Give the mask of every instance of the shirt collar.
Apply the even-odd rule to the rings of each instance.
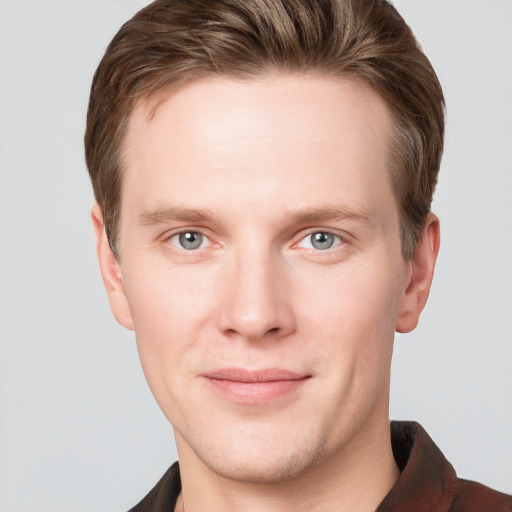
[[[376,512],[409,512],[413,510],[417,512],[443,512],[449,510],[454,495],[457,477],[454,469],[444,456],[423,428],[416,422],[395,422],[391,422],[391,439],[394,457],[401,472],[399,479],[378,507]]]

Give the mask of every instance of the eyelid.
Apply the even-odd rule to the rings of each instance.
[[[311,228],[306,231],[301,232],[296,238],[296,241],[292,245],[293,248],[301,248],[312,251],[317,252],[326,252],[334,249],[347,242],[347,237],[339,233],[334,230],[325,228]],[[299,244],[316,233],[322,233],[329,234],[333,236],[337,239],[333,244],[333,246],[323,250],[312,247],[303,247]]]
[[[177,228],[167,231],[160,237],[162,241],[168,243],[178,250],[185,252],[194,252],[211,247],[222,247],[223,244],[214,240],[211,234],[207,233],[208,229],[192,226],[186,226]],[[335,248],[348,242],[348,236],[338,232],[334,229],[328,228],[308,228],[307,230],[303,230],[295,236],[291,246],[293,248],[301,248],[316,252],[326,252]],[[186,232],[194,232],[202,235],[207,243],[206,246],[191,250],[180,247],[178,243],[172,243],[170,240]],[[324,233],[333,235],[336,239],[332,247],[323,250],[313,248],[301,247],[300,243],[315,233]]]
[[[209,245],[209,239],[201,233],[189,230],[184,232],[178,233],[173,235],[169,238],[169,242],[177,247],[181,250],[190,251],[196,251],[204,248]],[[197,247],[192,248],[188,248],[184,247],[180,240],[183,234],[189,234],[193,234],[192,233],[200,237],[199,244]],[[173,240],[176,239],[176,242]]]
[[[221,245],[212,240],[211,236],[205,232],[206,230],[202,228],[186,226],[187,227],[181,227],[165,232],[161,237],[163,242],[167,243],[177,250],[190,253],[195,252],[214,246],[218,246]],[[192,249],[188,250],[180,246],[178,242],[175,243],[170,240],[178,237],[185,233],[197,233],[201,235],[206,243],[207,244],[196,249]]]

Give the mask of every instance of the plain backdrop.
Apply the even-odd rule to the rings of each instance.
[[[82,142],[89,85],[104,49],[121,24],[147,2],[140,0],[0,0],[0,512],[99,512],[128,510],[148,491],[176,457],[171,430],[149,392],[138,362],[133,333],[123,330],[112,319],[96,264],[89,215],[92,197],[84,162]],[[417,331],[397,338],[392,375],[391,417],[420,420],[463,477],[479,480],[503,491],[512,492],[512,2],[508,0],[402,0],[395,3],[418,36],[444,84],[448,108],[446,149],[434,208],[442,220],[442,247],[430,300]]]

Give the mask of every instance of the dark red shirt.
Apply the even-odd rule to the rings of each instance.
[[[391,422],[391,437],[394,456],[401,473],[399,479],[378,507],[377,512],[512,512],[512,496],[500,493],[478,483],[458,478],[454,469],[422,427],[417,422]]]
[[[394,456],[401,473],[399,479],[378,507],[376,512],[512,512],[512,496],[495,491],[478,483],[457,478],[456,472],[423,428],[416,422],[391,422],[391,438]],[[139,504],[130,510],[130,512],[173,512],[181,487],[178,463],[175,463],[150,492]]]

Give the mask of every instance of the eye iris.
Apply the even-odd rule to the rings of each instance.
[[[334,243],[334,236],[330,233],[323,232],[319,232],[311,235],[311,240],[312,246],[316,249],[323,250],[328,249],[332,247]]]
[[[179,235],[179,242],[182,247],[188,250],[196,249],[200,247],[203,239],[203,237],[200,233],[194,232],[184,232]]]

